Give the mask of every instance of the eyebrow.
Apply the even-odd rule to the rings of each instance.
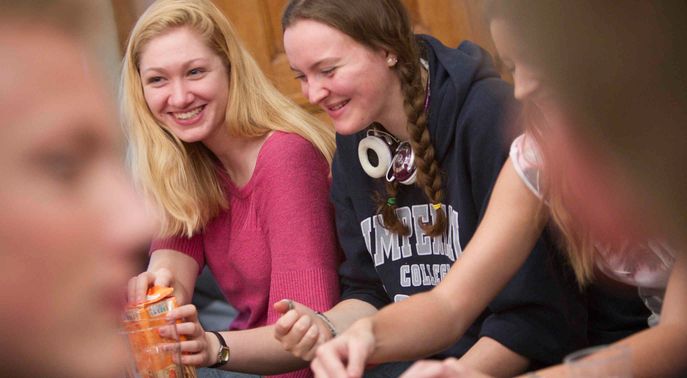
[[[194,58],[185,62],[181,65],[184,69],[195,64],[200,62],[199,61],[203,63],[209,63],[209,61],[205,58]],[[163,72],[167,72],[164,68],[160,67],[150,67],[143,70],[141,72],[141,76],[149,71]]]
[[[339,59],[339,58],[332,57],[328,57],[315,62],[308,67],[306,68],[311,69],[316,68],[323,65],[330,64]],[[295,72],[302,73],[301,71],[297,69],[290,65],[290,69]]]

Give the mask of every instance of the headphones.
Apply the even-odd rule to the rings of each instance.
[[[397,179],[399,183],[406,185],[411,185],[415,183],[416,177],[416,170],[413,150],[408,142],[400,142],[392,135],[386,132],[373,128],[367,131],[367,136],[361,140],[358,146],[358,155],[360,163],[364,171],[372,178],[380,178],[384,175],[389,183]]]

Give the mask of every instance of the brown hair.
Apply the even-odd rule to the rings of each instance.
[[[440,204],[444,197],[439,166],[434,157],[435,153],[427,126],[427,115],[424,109],[425,90],[423,85],[420,46],[415,37],[407,11],[399,0],[290,0],[282,16],[282,26],[284,30],[299,19],[308,19],[323,23],[342,32],[361,44],[373,50],[381,49],[394,53],[399,60],[394,68],[400,80],[404,98],[404,106],[407,117],[407,129],[411,138],[410,143],[414,153],[417,170],[417,184],[433,204]],[[398,183],[394,182],[385,184],[386,196],[380,195],[375,198],[378,205],[378,212],[382,215],[385,227],[397,234],[408,235],[411,230],[401,222],[396,213],[397,204],[387,204],[386,198],[395,197],[398,190]],[[437,236],[445,231],[447,223],[446,213],[440,207],[436,212],[433,223],[422,224],[423,231],[431,236]]]

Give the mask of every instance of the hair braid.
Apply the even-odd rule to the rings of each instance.
[[[435,158],[435,152],[427,125],[427,115],[424,109],[425,103],[425,97],[420,64],[417,60],[399,65],[399,72],[405,99],[404,105],[408,120],[407,127],[410,137],[410,143],[415,155],[415,162],[417,169],[417,185],[422,189],[432,204],[441,204],[443,196],[440,168]],[[446,230],[447,219],[443,208],[435,209],[434,223],[427,222],[421,225],[425,233],[431,236],[438,236]]]
[[[382,215],[384,227],[392,231],[393,233],[406,236],[410,234],[410,229],[408,226],[404,225],[397,215],[396,210],[398,207],[395,201],[398,189],[398,182],[385,182],[386,198],[382,195],[376,196],[377,208],[377,213]],[[390,197],[394,200],[389,201]]]

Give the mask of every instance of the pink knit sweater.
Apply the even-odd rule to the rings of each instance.
[[[203,232],[191,238],[177,237],[154,241],[150,250],[170,249],[182,252],[194,258],[201,268],[207,263],[227,299],[238,311],[238,315],[231,325],[231,329],[247,329],[274,323],[279,315],[271,308],[274,302],[287,298],[303,303],[316,310],[324,311],[334,305],[339,297],[337,268],[341,258],[335,234],[333,210],[328,200],[329,184],[329,168],[323,156],[308,141],[297,135],[275,131],[265,142],[260,150],[253,175],[245,187],[237,188],[227,176],[223,177],[229,206],[206,226]],[[287,375],[291,377],[310,376],[308,369]]]

